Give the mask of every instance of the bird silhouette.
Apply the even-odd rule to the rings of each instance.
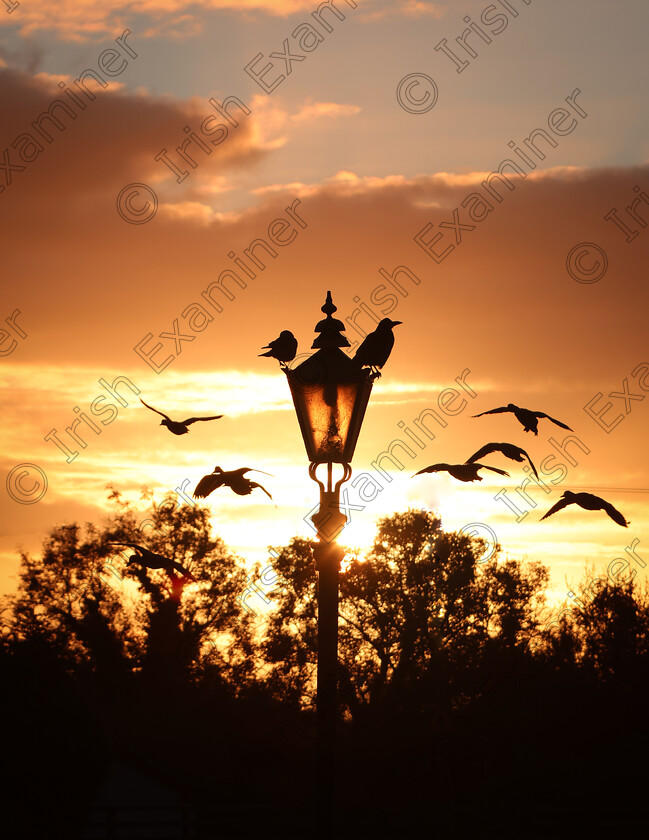
[[[127,566],[136,563],[151,569],[163,569],[169,576],[173,578],[173,569],[177,570],[186,578],[194,582],[197,582],[195,577],[179,563],[154,552],[138,544],[127,542],[111,542],[107,544],[126,546],[131,548],[137,553],[128,557]]]
[[[216,489],[221,486],[229,486],[237,495],[249,495],[255,487],[260,489],[272,500],[271,494],[261,485],[245,477],[244,473],[252,470],[260,472],[267,475],[269,474],[254,468],[242,468],[230,471],[225,471],[219,466],[215,466],[213,473],[204,476],[198,483],[193,494],[195,498],[205,498]]]
[[[192,417],[180,422],[173,421],[165,414],[149,405],[140,398],[140,400],[146,407],[162,416],[164,418],[161,422],[160,425],[166,426],[171,432],[177,435],[187,434],[189,430],[187,427],[192,424],[199,421],[208,421],[222,418],[224,415],[220,415],[205,417]]]
[[[496,408],[473,416],[480,417],[489,414],[512,412],[523,426],[526,432],[532,431],[536,435],[538,435],[538,420],[545,417],[555,424],[565,429],[572,431],[570,427],[542,412],[534,411],[518,407],[511,402],[506,406]]]
[[[439,463],[427,467],[414,474],[414,476],[434,472],[445,471],[458,480],[465,482],[481,481],[482,477],[478,475],[478,470],[482,468],[490,470],[502,475],[509,477],[509,473],[503,470],[482,464],[470,463],[452,465],[444,463]]]
[[[500,452],[508,458],[521,463],[526,457],[535,475],[538,480],[538,474],[536,469],[527,452],[523,449],[513,444],[507,443],[488,443],[472,455],[465,463],[469,464],[473,463],[493,452]]]
[[[586,492],[575,493],[571,491],[566,491],[562,494],[562,498],[541,517],[541,521],[571,504],[576,504],[586,510],[602,510],[606,512],[611,519],[621,526],[626,527],[630,524],[618,510],[611,504],[600,497]]]
[[[287,368],[286,363],[293,360],[296,355],[298,345],[293,333],[287,330],[282,330],[278,338],[272,341],[263,348],[269,351],[258,355],[261,357],[272,357],[278,360],[282,368]]]
[[[366,336],[353,357],[362,366],[370,366],[373,379],[381,375],[378,369],[384,366],[392,350],[394,343],[394,335],[392,331],[395,326],[403,323],[388,318],[384,318],[373,332]]]

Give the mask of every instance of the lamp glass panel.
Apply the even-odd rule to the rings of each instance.
[[[314,453],[318,461],[343,460],[343,455],[349,432],[358,387],[356,383],[333,384],[329,383],[302,392],[309,429],[312,437]]]

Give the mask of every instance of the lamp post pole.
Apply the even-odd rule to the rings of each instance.
[[[318,629],[317,634],[318,653],[317,664],[317,716],[318,724],[317,737],[318,833],[321,838],[333,837],[335,810],[335,781],[336,777],[335,756],[337,708],[338,652],[338,621],[339,573],[344,551],[335,541],[336,537],[345,526],[348,518],[340,512],[339,499],[340,485],[351,476],[351,467],[345,463],[343,477],[332,487],[332,463],[327,463],[327,487],[315,475],[317,465],[312,463],[309,469],[310,476],[320,485],[320,507],[312,519],[317,531],[318,543],[313,549],[313,553],[318,577],[317,586]]]
[[[317,575],[318,628],[317,691],[317,831],[320,838],[334,838],[335,786],[335,749],[337,716],[338,648],[338,579],[344,551],[335,541],[348,520],[340,510],[340,486],[351,477],[351,460],[374,382],[369,369],[340,350],[350,343],[342,334],[345,324],[332,317],[337,310],[328,291],[325,303],[320,309],[327,316],[317,324],[315,330],[319,334],[311,347],[318,350],[294,369],[285,369],[310,464],[309,475],[320,486],[320,506],[312,517],[318,540],[313,552]],[[327,464],[326,486],[316,475],[317,466]],[[342,465],[343,476],[333,484],[333,463]]]

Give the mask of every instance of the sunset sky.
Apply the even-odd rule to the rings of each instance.
[[[368,545],[378,517],[412,506],[438,510],[446,530],[479,522],[482,536],[495,533],[506,557],[541,561],[550,567],[555,596],[562,599],[590,563],[600,575],[631,546],[649,564],[649,368],[647,259],[649,255],[649,97],[646,40],[649,6],[639,0],[520,0],[446,3],[337,0],[333,9],[314,0],[146,0],[142,2],[9,0],[0,3],[2,300],[0,346],[3,404],[0,592],[15,589],[20,547],[36,553],[53,524],[97,521],[116,510],[106,501],[109,482],[139,504],[140,489],[191,491],[212,468],[258,467],[274,501],[259,491],[242,498],[222,487],[208,498],[215,531],[244,559],[266,561],[266,546],[285,544],[294,534],[313,535],[308,519],[318,501],[286,381],[275,360],[257,356],[284,328],[295,332],[301,354],[309,354],[328,289],[353,350],[385,315],[397,320],[395,348],[374,389],[352,465],[355,474],[372,476],[377,488],[371,501],[347,484],[351,521],[339,539],[345,545]],[[460,463],[489,441],[516,443],[528,451],[546,486],[530,483],[522,465],[495,454],[483,461],[511,473],[466,485],[445,474],[410,477],[429,463]],[[539,522],[565,490],[587,490],[611,501],[631,523],[623,529],[604,514],[571,507]],[[510,415],[471,416],[511,402],[545,412],[572,427],[570,433],[543,419],[535,438]],[[137,397],[177,418],[224,413],[223,420],[194,425],[187,436],[174,437]],[[447,425],[427,420],[432,438],[415,423],[428,408]]]

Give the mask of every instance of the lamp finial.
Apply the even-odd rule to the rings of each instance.
[[[332,300],[331,292],[327,291],[326,301],[320,310],[328,316],[318,323],[315,328],[315,332],[320,333],[313,342],[312,349],[330,349],[338,347],[349,347],[350,344],[347,338],[341,334],[345,328],[343,323],[339,320],[332,317],[332,314],[338,310]]]

